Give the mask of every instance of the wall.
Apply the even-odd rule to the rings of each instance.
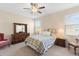
[[[64,38],[64,24],[65,24],[64,20],[66,20],[66,16],[71,14],[79,12],[79,7],[77,6],[78,7],[71,8],[63,11],[57,12],[56,13],[47,15],[40,17],[40,19],[42,22],[42,29],[53,28],[55,28],[57,32],[56,35],[57,37]]]
[[[6,38],[10,39],[11,35],[13,32],[13,24],[14,22],[18,23],[22,23],[27,24],[28,28],[27,29],[28,33],[33,33],[34,29],[34,21],[32,19],[20,16],[20,15],[13,14],[8,12],[2,11],[0,11],[0,33],[4,33],[5,34],[5,38]]]

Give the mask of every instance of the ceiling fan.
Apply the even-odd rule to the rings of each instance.
[[[31,7],[32,8],[24,8],[22,9],[27,9],[28,10],[29,9],[33,12],[31,13],[36,13],[36,12],[41,14],[42,12],[40,10],[45,8],[45,6],[41,6],[40,8],[39,4],[35,3],[30,3]]]

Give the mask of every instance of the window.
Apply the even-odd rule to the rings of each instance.
[[[35,32],[37,33],[41,31],[41,21],[39,20],[35,20]]]
[[[79,24],[75,24],[73,25],[66,25],[65,28],[65,34],[68,35],[79,35]]]
[[[79,13],[74,13],[76,14],[68,15],[66,16],[65,23],[65,35],[79,35]]]

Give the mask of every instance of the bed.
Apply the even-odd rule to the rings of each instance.
[[[46,33],[44,34],[36,34],[29,37],[24,41],[28,43],[26,43],[27,45],[28,46],[32,48],[36,51],[40,53],[41,54],[46,53],[44,52],[48,51],[49,48],[53,46],[55,41],[55,37],[47,34]]]

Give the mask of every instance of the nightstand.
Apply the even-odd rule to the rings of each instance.
[[[55,45],[63,47],[66,47],[65,40],[66,39],[56,38]]]

